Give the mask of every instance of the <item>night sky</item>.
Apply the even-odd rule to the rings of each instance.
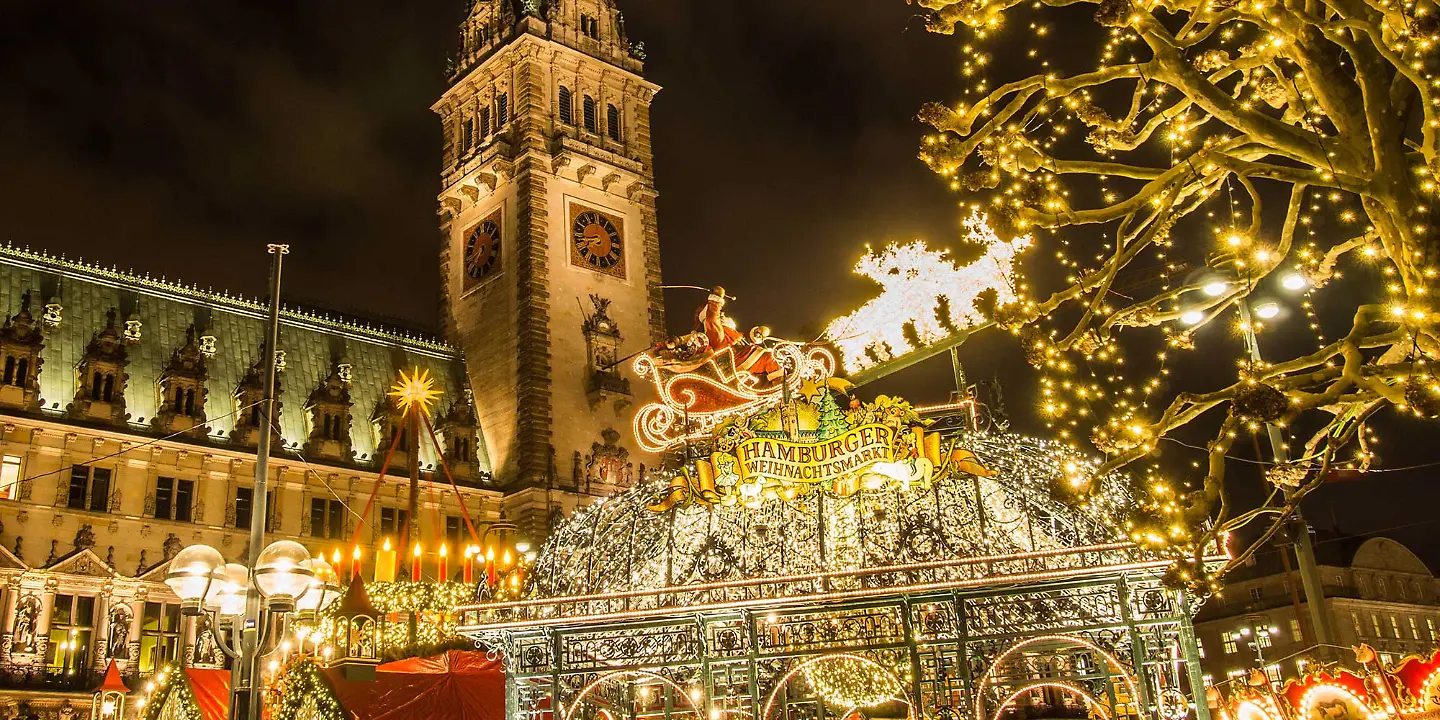
[[[254,295],[264,292],[267,242],[289,242],[285,296],[308,304],[429,329],[436,324],[440,124],[428,108],[444,90],[443,70],[464,5],[458,0],[259,3],[152,0],[141,2],[10,0],[0,37],[0,240]],[[915,156],[923,127],[912,118],[922,102],[959,97],[959,40],[929,34],[904,0],[621,0],[630,36],[647,46],[647,77],[664,87],[652,106],[664,277],[667,284],[723,285],[739,298],[729,309],[742,325],[767,323],[783,336],[815,335],[825,322],[865,301],[873,289],[849,270],[866,245],[915,238],[952,246],[958,237],[957,200]],[[1322,489],[1306,507],[1313,523],[1356,533],[1386,530],[1435,559],[1432,473],[1426,470]],[[973,380],[1000,375],[1017,429],[1044,432],[1032,409],[1036,377],[1009,336],[993,333],[971,340],[962,354]],[[950,388],[949,358],[940,358],[874,386],[922,402],[944,399]],[[672,330],[686,330],[699,293],[668,292]],[[1416,453],[1401,449],[1392,465],[1413,462]]]

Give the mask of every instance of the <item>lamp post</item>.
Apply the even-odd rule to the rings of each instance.
[[[1249,646],[1254,650],[1257,662],[1263,673],[1265,666],[1265,660],[1263,654],[1263,649],[1273,642],[1268,639],[1278,634],[1278,629],[1268,624],[1255,624],[1256,617],[1246,617],[1248,624],[1240,629],[1240,634],[1247,639]]]
[[[1305,594],[1314,643],[1324,651],[1332,644],[1334,635],[1325,609],[1323,587],[1315,557],[1313,544],[1300,508],[1297,503],[1293,516],[1295,551]],[[1235,299],[1241,322],[1241,328],[1246,351],[1252,364],[1257,367],[1263,362],[1248,294]],[[1289,463],[1288,451],[1279,427],[1268,421],[1265,425],[1274,465]],[[1202,280],[1198,283],[1205,296],[1216,298],[1228,292],[1231,284],[1223,278],[1213,276]],[[1302,274],[1294,270],[1281,274],[1279,282],[1286,291],[1302,291],[1309,283]],[[1280,315],[1280,305],[1273,301],[1265,301],[1254,308],[1253,314],[1267,320]],[[1196,325],[1207,318],[1207,314],[1196,308],[1182,314],[1181,321],[1188,325]],[[1283,493],[1288,503],[1293,497],[1293,489],[1284,486]],[[1248,277],[1245,284],[1249,290],[1255,289]]]
[[[1315,643],[1323,647],[1331,643],[1333,635],[1324,603],[1323,587],[1314,553],[1313,543],[1298,503],[1295,507],[1292,521],[1294,545]],[[1263,361],[1249,305],[1243,297],[1237,302],[1247,351],[1253,364],[1257,366]],[[1273,423],[1265,423],[1274,465],[1289,463],[1288,451],[1279,428]],[[1264,318],[1274,317],[1278,312],[1278,306],[1273,303],[1265,303],[1256,308],[1255,313]],[[1302,289],[1303,283],[1297,285],[1292,279],[1295,275],[1287,275],[1281,280],[1286,289]],[[1282,490],[1287,503],[1293,498],[1294,490],[1286,485]]]
[[[181,600],[181,613],[189,617],[210,616],[216,646],[234,661],[232,678],[244,678],[246,684],[232,683],[230,714],[231,720],[258,720],[261,710],[259,692],[263,687],[258,671],[261,659],[276,650],[292,619],[313,618],[340,595],[339,579],[324,557],[313,557],[296,541],[278,540],[254,555],[259,559],[252,571],[243,565],[225,562],[220,552],[206,545],[190,545],[174,557],[165,581]],[[257,609],[254,626],[250,624],[252,607]],[[228,643],[222,630],[229,628],[232,638]],[[251,676],[242,675],[248,669],[256,670]]]

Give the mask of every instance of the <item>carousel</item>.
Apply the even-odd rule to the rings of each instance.
[[[506,717],[516,720],[927,718],[990,720],[1014,717],[1210,717],[1206,704],[1193,702],[1202,681],[1190,621],[1194,599],[1161,583],[1167,561],[1136,545],[1111,521],[1131,500],[1125,477],[1088,477],[1098,489],[1082,507],[1066,496],[1072,482],[1095,464],[1054,444],[986,426],[970,400],[926,410],[885,395],[865,402],[831,374],[836,362],[824,347],[776,341],[762,328],[743,334],[708,327],[643,354],[634,365],[662,400],[637,416],[638,442],[671,453],[673,471],[578,512],[550,537],[515,599],[460,606],[457,630],[505,661]]]

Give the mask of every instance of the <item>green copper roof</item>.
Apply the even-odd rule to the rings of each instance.
[[[6,319],[18,312],[24,292],[31,292],[31,311],[39,320],[48,302],[62,305],[60,325],[46,328],[40,389],[44,412],[61,420],[76,391],[75,371],[93,334],[105,327],[107,310],[118,309],[117,327],[124,332],[126,319],[140,320],[140,342],[128,344],[126,403],[131,431],[153,435],[150,425],[158,406],[156,384],[173,351],[183,345],[189,325],[216,338],[214,356],[208,359],[206,416],[212,442],[224,443],[234,425],[234,391],[247,370],[257,361],[266,326],[267,308],[262,302],[113,269],[107,269],[8,245],[0,248],[0,310]],[[400,370],[418,366],[429,371],[443,395],[439,413],[463,395],[466,384],[461,352],[437,340],[317,311],[282,309],[279,348],[284,354],[285,369],[280,373],[281,429],[286,446],[302,446],[307,437],[303,410],[310,393],[330,374],[334,362],[351,364],[352,444],[357,459],[375,455],[377,438],[369,418]],[[421,464],[436,463],[433,448],[422,442]],[[490,466],[482,442],[477,454],[481,468]]]

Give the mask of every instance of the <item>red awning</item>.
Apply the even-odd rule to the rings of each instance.
[[[203,720],[228,720],[229,710],[231,670],[187,668],[185,671]]]
[[[341,679],[338,669],[329,669],[326,673],[343,706],[359,720],[505,720],[505,679],[500,659],[488,660],[484,652],[452,650],[433,657],[407,659],[379,665],[374,682],[354,682]]]

